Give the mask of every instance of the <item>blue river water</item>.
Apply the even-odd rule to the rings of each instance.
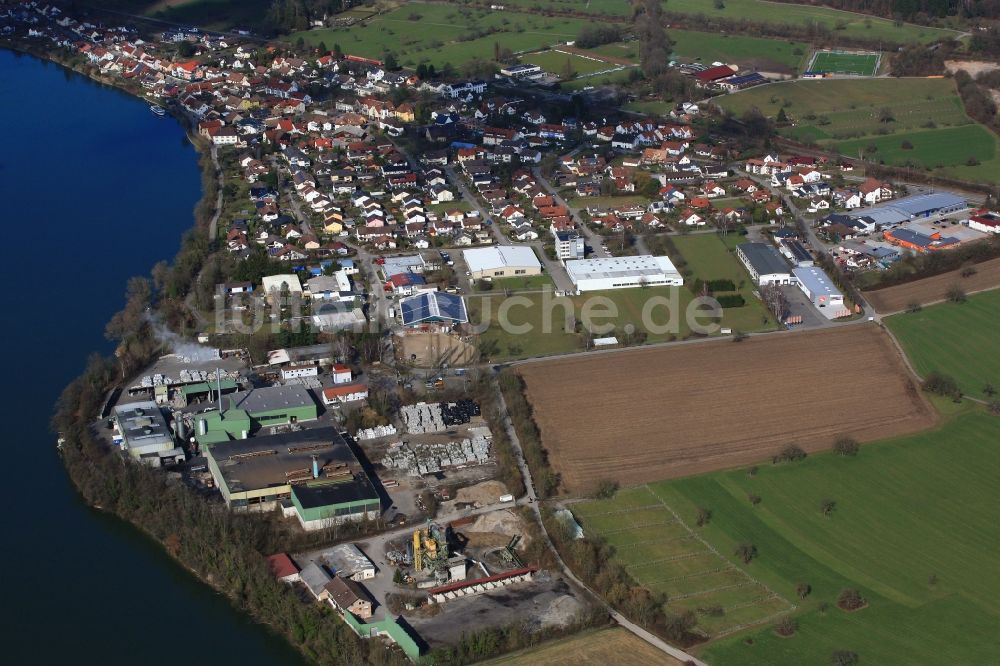
[[[123,305],[127,277],[148,274],[155,262],[174,257],[182,233],[193,224],[193,209],[201,194],[197,157],[175,120],[154,116],[143,102],[48,63],[0,49],[0,125],[5,132],[0,151],[0,197],[10,253],[0,264],[2,280],[2,395],[8,423],[2,437],[5,500],[0,560],[4,577],[0,626],[4,664],[159,665],[229,663],[243,666],[302,663],[294,651],[175,564],[155,544],[124,523],[82,505],[62,469],[48,421],[61,388],[81,371],[89,354],[113,351],[103,334],[106,321]]]

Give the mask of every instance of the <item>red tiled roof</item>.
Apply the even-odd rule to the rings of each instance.
[[[279,553],[268,557],[267,560],[269,568],[273,576],[280,579],[298,573],[299,568],[286,553]]]

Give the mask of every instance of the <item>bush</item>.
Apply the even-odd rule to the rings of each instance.
[[[729,292],[736,291],[736,286],[732,280],[728,279],[707,280],[705,283],[711,292]]]
[[[922,389],[926,392],[954,399],[960,399],[962,394],[955,379],[948,375],[934,371],[926,376],[922,383]]]
[[[719,304],[723,308],[731,308],[742,307],[747,303],[741,294],[722,294],[715,297]]]
[[[837,600],[837,606],[843,610],[852,611],[860,609],[867,605],[867,600],[861,594],[858,589],[848,588],[841,591]]]
[[[847,650],[835,650],[830,657],[830,663],[834,666],[854,666],[859,663],[859,659],[857,653]]]
[[[796,633],[798,626],[797,621],[791,618],[785,617],[780,620],[775,626],[774,630],[777,635],[784,637],[790,637]]]
[[[833,512],[836,507],[836,501],[831,499],[822,499],[820,505],[820,509],[821,513],[825,516],[829,516]]]
[[[756,558],[758,553],[755,545],[751,543],[740,543],[734,550],[734,554],[739,560],[745,564],[749,564],[752,560]]]
[[[799,583],[796,587],[796,592],[797,596],[801,599],[805,599],[811,592],[811,585],[804,583]]]
[[[807,456],[806,452],[800,447],[794,444],[789,444],[780,451],[773,459],[774,465],[783,462],[798,462],[804,460]]]
[[[948,289],[945,295],[947,300],[953,303],[960,304],[965,303],[967,299],[967,296],[964,290],[956,285]]]
[[[903,140],[900,145],[901,149],[906,150],[912,150],[914,147],[912,143],[908,140]]]
[[[974,265],[970,264],[965,264],[962,268],[959,275],[963,278],[967,278],[972,276],[977,273],[977,269]]]
[[[843,456],[856,456],[859,450],[859,445],[857,441],[849,437],[844,436],[838,438],[835,443],[834,449],[837,454]]]
[[[697,510],[695,518],[695,523],[698,527],[702,527],[707,524],[711,520],[712,514],[711,510],[700,506]]]
[[[615,495],[619,487],[618,482],[606,479],[598,482],[595,496],[600,499],[610,499]]]

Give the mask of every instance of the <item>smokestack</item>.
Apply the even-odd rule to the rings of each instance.
[[[320,470],[318,462],[318,456],[314,455],[312,457],[312,475],[313,479],[319,479]]]
[[[221,417],[222,411],[221,379],[221,372],[219,367],[216,368],[217,387],[218,409]]]

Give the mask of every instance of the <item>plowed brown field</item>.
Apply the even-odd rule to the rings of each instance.
[[[551,464],[560,474],[567,492],[590,491],[599,480],[608,479],[631,485],[765,461],[790,442],[810,451],[830,448],[839,434],[866,441],[923,430],[937,421],[935,413],[916,388],[886,334],[874,325],[857,325],[830,330],[752,338],[739,343],[724,341],[640,350],[526,364],[519,367]]]
[[[1000,287],[1000,259],[992,259],[975,265],[976,273],[968,277],[960,277],[961,269],[883,289],[864,292],[864,296],[879,314],[888,314],[905,310],[912,302],[924,305],[946,299],[945,293],[953,286],[957,285],[968,293]]]

